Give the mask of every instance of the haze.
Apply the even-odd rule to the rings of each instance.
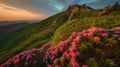
[[[81,4],[79,5],[85,4],[91,7],[96,9],[103,8],[103,7],[108,5],[112,5],[116,2],[119,2],[120,4],[120,0],[0,0],[0,21],[3,20],[1,21],[6,20],[28,20],[35,19],[39,19],[41,20],[50,16],[57,13],[62,11],[66,9],[69,5],[76,4]]]

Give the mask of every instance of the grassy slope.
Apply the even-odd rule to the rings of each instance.
[[[69,35],[74,31],[80,31],[84,29],[87,29],[94,26],[99,27],[108,28],[112,28],[118,26],[120,26],[120,12],[118,11],[111,12],[109,15],[107,15],[99,17],[93,17],[89,16],[94,12],[92,11],[93,12],[82,14],[84,15],[81,15],[75,19],[73,19],[73,20],[66,23],[57,30],[54,35],[52,42],[54,45],[58,43],[59,41],[64,40],[67,38],[68,38]]]
[[[78,45],[82,45],[81,47],[77,47],[80,49],[77,49],[81,52],[81,56],[80,60],[82,61],[78,62],[82,64],[86,64],[90,67],[119,67],[120,64],[118,59],[117,61],[116,58],[120,59],[118,58],[119,56],[120,51],[119,49],[120,45],[119,41],[114,40],[114,38],[106,38],[106,40],[101,41],[101,44],[106,44],[104,45],[97,45],[99,44],[95,45],[95,44],[88,40],[84,42],[82,39],[82,42]],[[59,43],[60,41],[64,41],[65,40],[69,37],[71,33],[75,31],[75,32],[78,31],[78,32],[84,30],[84,29],[88,29],[95,26],[95,27],[106,28],[110,29],[115,27],[120,26],[120,12],[118,11],[114,11],[112,12],[108,15],[103,16],[99,17],[92,17],[89,15],[93,13],[94,12],[87,13],[80,16],[74,19],[73,20],[66,23],[57,30],[54,35],[52,39],[52,44],[55,45]],[[112,42],[112,47],[111,45]],[[77,60],[79,60],[78,58]]]
[[[29,49],[36,47],[38,47],[43,46],[41,45],[47,42],[51,39],[51,37],[57,28],[58,28],[67,20],[63,18],[58,19],[57,22],[58,23],[55,23],[54,27],[50,28],[52,27],[50,27],[52,23],[53,24],[55,19],[60,15],[62,14],[60,13],[56,15],[55,15],[44,20],[38,23],[32,24],[28,26],[14,32],[8,35],[2,39],[0,41],[0,63],[4,61],[18,53],[24,50]]]
[[[58,14],[40,22],[41,23],[36,23],[28,26],[22,29],[15,32],[11,33],[11,35],[6,36],[6,38],[2,40],[0,40],[0,43],[5,46],[1,46],[0,51],[0,62],[2,62],[6,60],[16,54],[24,50],[29,49],[35,47],[39,47],[43,44],[49,41],[51,38],[52,36],[52,42],[53,44],[57,44],[58,42],[67,38],[68,38],[69,35],[74,31],[80,31],[84,29],[87,29],[94,26],[99,27],[108,28],[112,28],[118,26],[120,26],[120,18],[119,20],[120,15],[119,11],[116,11],[112,12],[108,15],[103,16],[99,17],[91,17],[91,15],[95,12],[93,11],[92,11],[88,13],[82,14],[78,16],[74,19],[68,22],[67,22],[63,25],[64,21],[65,23],[65,19],[64,17],[58,20],[56,25],[52,28],[49,27],[53,22],[60,14]]]

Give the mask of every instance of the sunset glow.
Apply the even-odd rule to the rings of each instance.
[[[105,2],[104,2],[101,0],[88,0],[90,1],[86,0],[0,0],[0,20],[25,20],[23,19],[27,20],[36,19],[42,20],[48,17],[56,14],[61,12],[65,10],[70,6],[68,5],[80,4],[78,5],[87,4],[85,5],[89,6],[94,9],[100,9],[108,5],[110,5],[110,6],[117,2],[119,2],[120,4],[120,0],[105,0]]]
[[[0,4],[0,20],[24,20],[29,19],[27,20],[32,19],[42,19],[46,17],[43,15],[33,13],[25,10],[19,9],[9,6],[2,4]]]

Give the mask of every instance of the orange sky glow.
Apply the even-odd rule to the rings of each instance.
[[[39,19],[44,19],[45,17],[45,16],[41,14],[40,16],[40,14],[36,14],[25,10],[19,9],[9,6],[2,4],[0,4],[0,20],[26,20]]]

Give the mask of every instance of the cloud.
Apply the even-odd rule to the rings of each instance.
[[[0,0],[0,2],[13,7],[26,10],[30,11],[34,13],[39,13],[37,14],[41,13],[47,15],[49,15],[57,13],[65,9],[71,4],[80,4],[94,2],[98,0]]]
[[[0,7],[7,10],[16,11],[16,8],[9,6],[5,5],[0,3]]]
[[[85,3],[86,4],[89,6],[90,6],[94,8],[101,8],[107,5],[111,5],[116,2],[118,2],[116,1],[120,2],[120,0],[0,0],[0,3],[13,7],[19,9],[24,10],[37,14],[41,14],[47,16],[49,16],[62,11],[66,9],[69,5],[74,4],[80,4],[80,5]],[[10,10],[14,10],[15,9],[3,7],[6,9]]]
[[[95,8],[102,8],[106,6],[116,4],[114,3],[119,2],[120,4],[120,0],[97,0],[99,1],[88,3],[87,5],[92,7]]]
[[[39,13],[37,14],[42,13],[48,15],[56,13],[60,11],[64,8],[64,4],[61,3],[63,2],[58,2],[58,0],[0,0],[0,2],[5,4],[11,6],[21,9],[24,9],[30,11],[34,13]]]
[[[3,20],[21,20],[25,19],[23,20],[27,19],[25,20],[30,19],[43,19],[47,17],[46,15],[33,13],[32,12],[20,9],[10,6],[3,4],[0,3],[0,21]]]

